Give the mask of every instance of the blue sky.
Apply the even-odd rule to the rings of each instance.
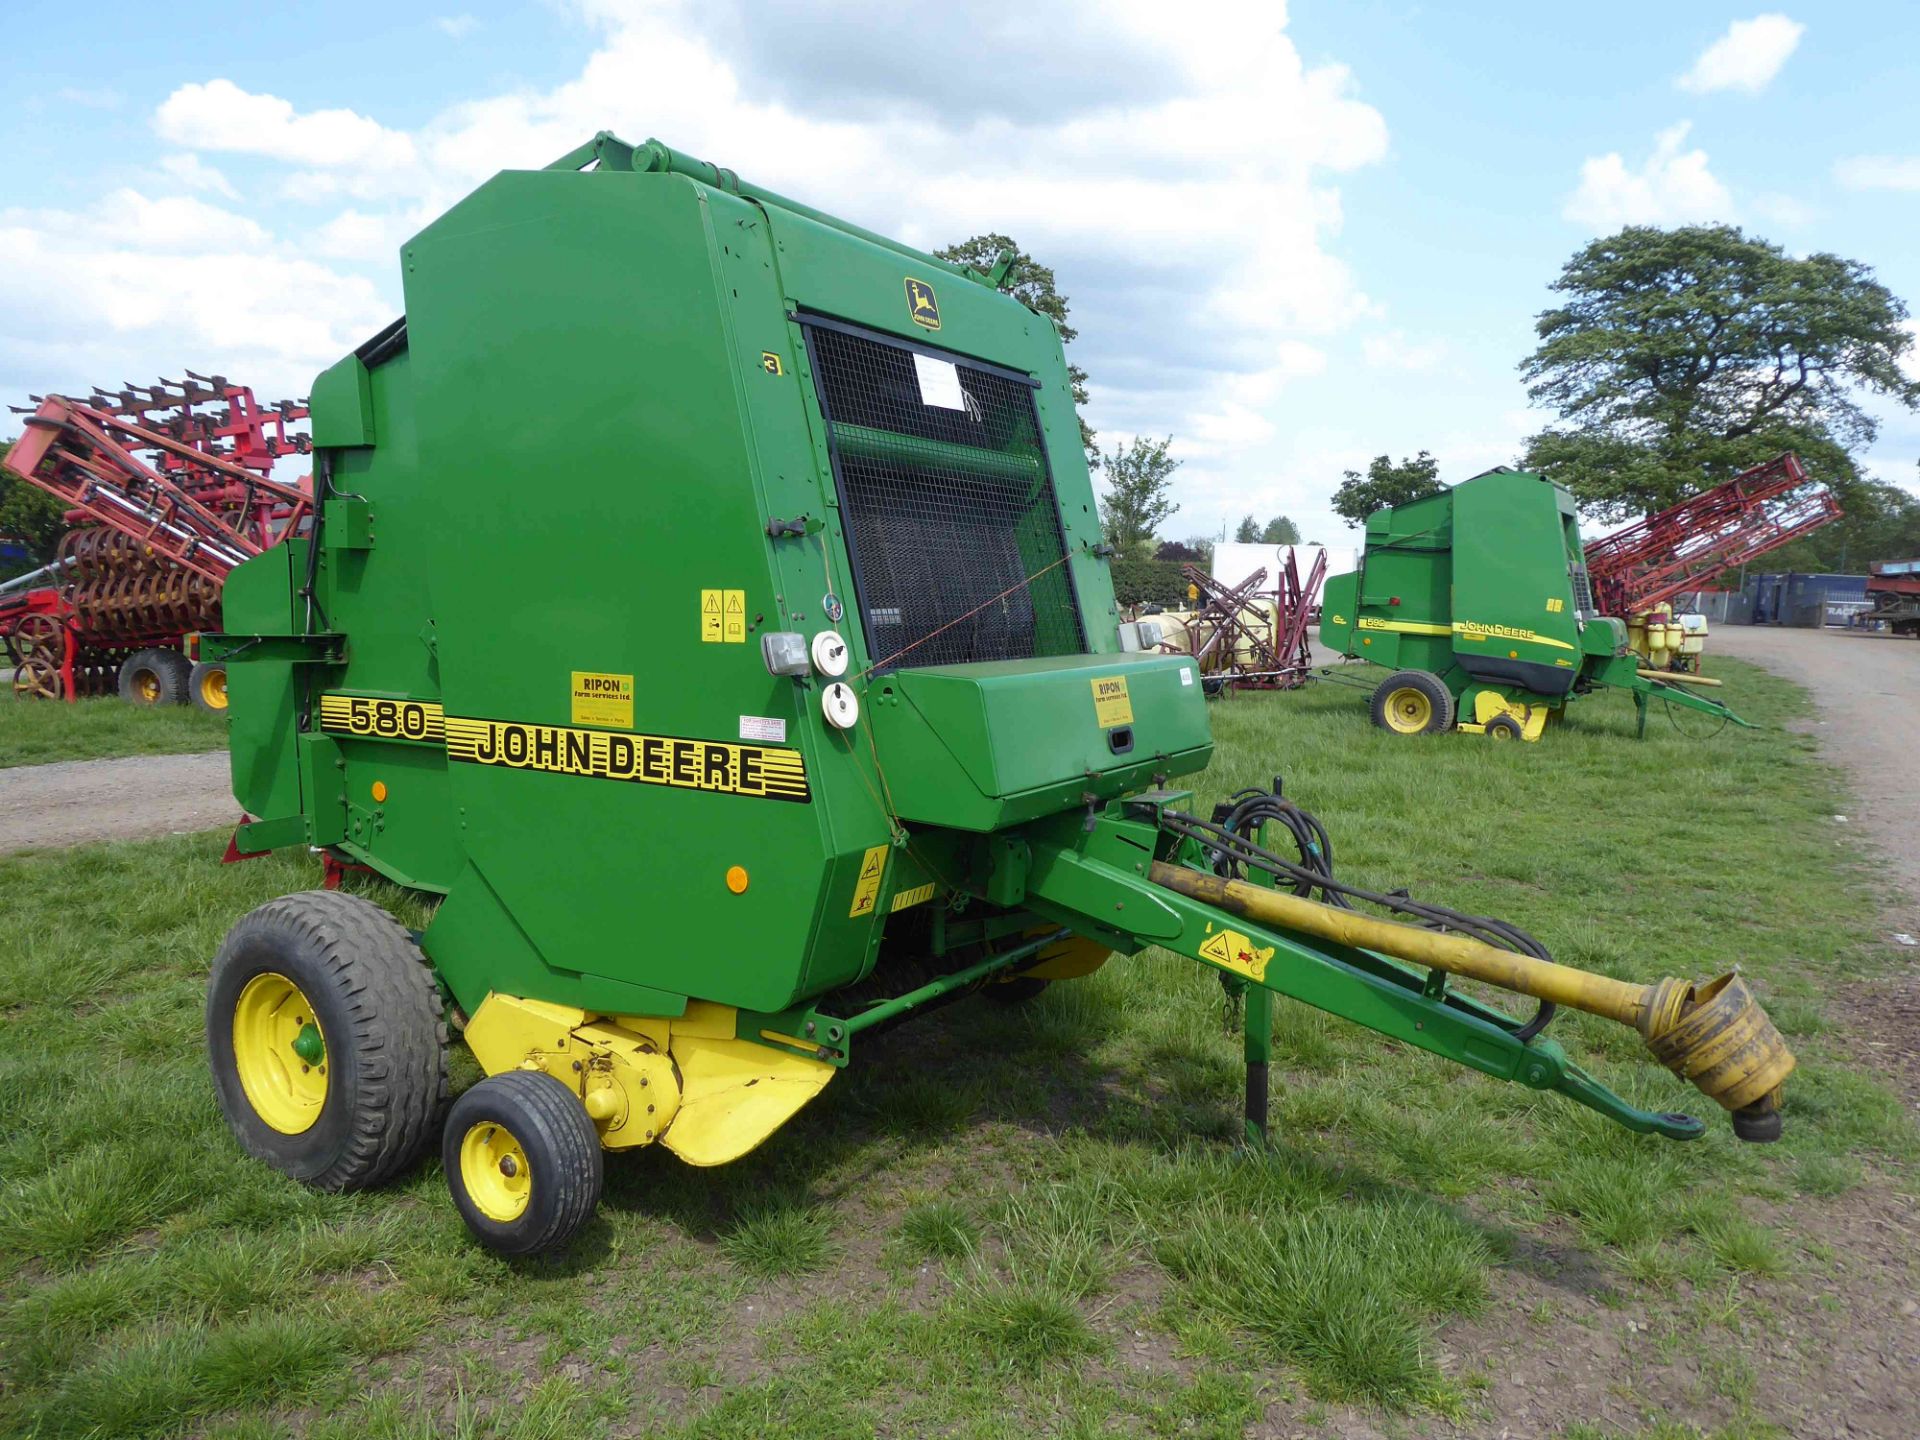
[[[274,396],[302,391],[314,372],[398,312],[398,242],[496,168],[543,163],[599,128],[663,138],[800,198],[923,245],[1002,228],[1056,267],[1082,333],[1074,354],[1093,376],[1092,421],[1105,437],[1171,433],[1183,457],[1172,534],[1216,532],[1243,512],[1293,514],[1314,539],[1341,537],[1325,503],[1343,469],[1427,447],[1451,480],[1506,460],[1546,416],[1529,409],[1515,370],[1555,272],[1578,245],[1627,221],[1733,220],[1796,251],[1827,249],[1872,264],[1895,292],[1920,303],[1920,9],[1896,2],[1771,9],[1714,3],[1439,7],[1377,1],[1275,5],[1099,0],[909,7],[887,0],[756,6],[717,0],[558,0],[530,5],[297,5],[205,20],[147,5],[92,5],[79,42],[70,5],[10,6],[14,84],[0,101],[0,394],[18,404],[31,392],[218,368]],[[1875,475],[1915,488],[1920,421],[1890,414],[1867,462]]]

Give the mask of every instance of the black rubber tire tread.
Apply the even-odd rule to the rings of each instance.
[[[176,651],[156,647],[137,651],[123,662],[118,672],[117,685],[119,695],[123,702],[144,707],[151,703],[154,707],[187,703],[190,667],[185,657]],[[134,691],[135,677],[144,670],[151,670],[158,682],[159,693],[156,699],[149,703]]]
[[[1431,719],[1421,734],[1445,734],[1453,728],[1456,716],[1453,696],[1437,675],[1423,670],[1409,669],[1394,672],[1376,688],[1370,703],[1370,718],[1375,726],[1397,734],[1387,723],[1385,712],[1387,697],[1399,689],[1416,688],[1427,696],[1433,707]]]
[[[457,1209],[477,1240],[493,1251],[513,1257],[542,1253],[564,1247],[593,1216],[602,1193],[605,1160],[597,1129],[578,1096],[558,1079],[542,1071],[507,1071],[480,1081],[455,1101],[442,1140],[443,1169]],[[488,1121],[505,1125],[526,1152],[531,1183],[527,1207],[517,1219],[502,1224],[479,1213],[463,1185],[459,1156],[463,1138],[474,1125]]]
[[[1484,728],[1487,738],[1498,739],[1501,735],[1510,740],[1524,739],[1524,731],[1520,723],[1510,715],[1498,715],[1489,720]]]
[[[188,700],[195,708],[207,713],[222,716],[228,714],[227,710],[207,704],[202,697],[202,679],[210,671],[226,671],[225,663],[203,661],[192,664],[187,681]]]
[[[230,1127],[247,1152],[318,1190],[345,1191],[380,1186],[414,1165],[431,1145],[445,1119],[450,1091],[446,1059],[448,1032],[444,1005],[429,964],[408,931],[382,908],[361,896],[310,890],[281,897],[251,911],[231,929],[213,963],[207,1006],[208,1047],[220,1102]],[[233,1067],[231,1027],[234,1003],[247,980],[263,970],[277,970],[299,985],[320,1019],[333,1069],[327,1103],[315,1125],[299,1136],[284,1136],[262,1122],[246,1097]]]

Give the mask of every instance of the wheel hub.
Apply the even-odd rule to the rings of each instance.
[[[282,1134],[300,1134],[311,1128],[325,1107],[328,1091],[325,1036],[310,1002],[297,985],[283,974],[269,971],[253,976],[242,990],[233,1010],[233,1045],[236,1072],[249,1103],[264,1122]]]

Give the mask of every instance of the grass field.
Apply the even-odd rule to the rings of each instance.
[[[143,754],[176,754],[226,748],[226,721],[189,705],[144,709],[125,704],[116,697],[96,697],[69,704],[15,700],[10,685],[0,692],[0,768]]]
[[[1781,1145],[1739,1148],[1717,1112],[1706,1140],[1686,1146],[1632,1136],[1561,1100],[1492,1082],[1281,1001],[1272,1151],[1238,1149],[1239,1048],[1212,976],[1165,954],[1120,961],[1011,1013],[973,999],[880,1039],[799,1118],[746,1162],[701,1173],[653,1151],[612,1158],[601,1216],[565,1256],[507,1264],[469,1244],[433,1162],[386,1193],[314,1195],[243,1158],[216,1115],[200,1041],[203,974],[225,928],[249,906],[319,881],[307,856],[216,866],[224,834],[0,860],[0,1434],[248,1437],[961,1436],[1503,1433],[1486,1397],[1502,1353],[1457,1349],[1473,1326],[1554,1324],[1551,1314],[1507,1315],[1513,1281],[1551,1262],[1630,1314],[1676,1317],[1660,1340],[1700,1378],[1695,1419],[1722,1437],[1776,1435],[1755,1376],[1778,1339],[1779,1288],[1828,1265],[1814,1221],[1865,1188],[1911,1190],[1916,1139],[1896,1099],[1851,1063],[1822,1003],[1840,976],[1873,964],[1863,890],[1830,820],[1842,803],[1805,739],[1778,729],[1693,741],[1665,721],[1636,744],[1630,704],[1592,701],[1537,746],[1391,738],[1368,727],[1359,691],[1325,686],[1214,705],[1220,748],[1201,800],[1284,775],[1288,792],[1329,823],[1343,876],[1504,916],[1535,931],[1561,959],[1637,980],[1745,968],[1800,1054]],[[1696,1103],[1617,1026],[1563,1014],[1553,1032],[1612,1086],[1656,1109]],[[1625,1432],[1566,1410],[1546,1435],[1686,1439],[1696,1429],[1656,1418],[1655,1368],[1620,1377],[1648,1428]],[[1773,725],[1801,713],[1798,691],[1729,662],[1730,700]]]

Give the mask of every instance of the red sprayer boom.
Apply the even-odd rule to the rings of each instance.
[[[1696,589],[1721,572],[1750,561],[1839,517],[1844,512],[1830,491],[1811,482],[1797,456],[1787,453],[1584,547],[1596,607],[1602,614],[1625,617],[1644,612],[1681,592]]]

